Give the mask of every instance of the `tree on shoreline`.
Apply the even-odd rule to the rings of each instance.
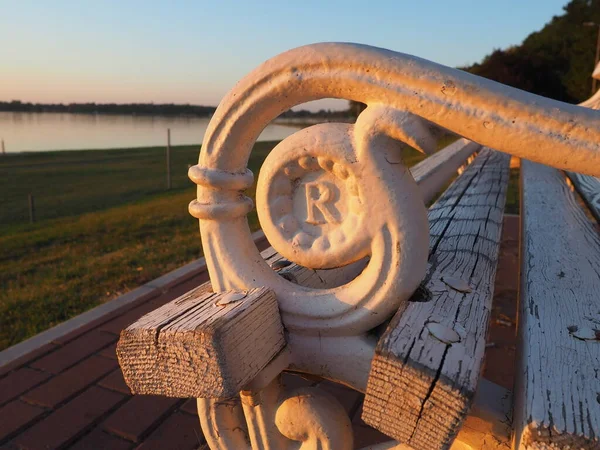
[[[481,62],[461,69],[471,73],[540,95],[569,103],[579,103],[590,97],[592,81],[591,74],[594,68],[594,62],[598,27],[585,27],[584,22],[600,24],[600,0],[571,0],[564,8],[564,14],[555,17],[539,31],[533,32],[518,46],[514,46],[504,50],[496,49]]]

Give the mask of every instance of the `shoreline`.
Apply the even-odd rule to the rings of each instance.
[[[8,143],[4,138],[6,151],[4,153],[0,152],[0,158],[10,155],[24,155],[45,153],[68,152],[94,151],[130,150],[147,149],[151,148],[153,149],[166,148],[166,143],[152,144],[128,145],[103,147],[83,148],[56,148],[40,149],[22,150],[10,151]],[[266,128],[272,125],[298,129],[298,130],[321,123],[351,123],[355,120],[349,117],[343,118],[326,118],[320,117],[310,118],[304,117],[302,118],[278,118],[271,122]],[[193,147],[200,148],[202,142],[194,142],[192,143],[180,143],[175,145],[171,144],[172,149],[187,147]],[[283,139],[270,138],[260,139],[256,142],[268,142],[279,141]],[[47,114],[93,115],[84,113],[61,113],[47,112]],[[175,118],[178,116],[154,116],[163,118],[166,117]],[[151,116],[137,116],[133,115],[129,117],[153,117]],[[22,113],[25,114],[39,114],[37,113]],[[101,114],[99,115],[110,116],[107,114]],[[203,120],[208,118],[199,118]]]

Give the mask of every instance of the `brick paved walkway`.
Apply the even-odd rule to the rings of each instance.
[[[202,273],[164,292],[149,293],[145,301],[131,309],[125,309],[99,319],[28,354],[16,361],[0,368],[0,448],[49,449],[61,448],[80,449],[191,449],[206,448],[195,409],[195,400],[175,399],[151,396],[132,396],[124,381],[116,359],[115,350],[120,331],[142,315],[175,298],[207,280],[207,273]],[[501,306],[495,304],[491,330],[492,343],[484,376],[510,389],[512,381],[512,358],[514,354],[514,312],[516,297],[516,262],[518,219],[510,216],[505,226],[505,238],[496,290],[503,296]],[[321,386],[338,398],[353,420],[357,448],[389,439],[367,426],[360,420],[361,394],[329,382],[319,382]],[[311,381],[287,373],[283,381],[288,385],[310,385]]]

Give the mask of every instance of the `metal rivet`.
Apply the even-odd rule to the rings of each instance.
[[[451,344],[456,343],[460,341],[460,336],[456,331],[441,324],[436,322],[427,322],[426,326],[431,336],[446,344]]]
[[[470,287],[468,283],[461,279],[452,277],[447,277],[442,277],[442,281],[447,285],[453,289],[459,292],[468,293],[472,292],[472,288]]]
[[[215,302],[215,306],[224,306],[228,304],[236,302],[240,300],[241,300],[247,296],[247,292],[232,291],[224,295],[219,299]]]

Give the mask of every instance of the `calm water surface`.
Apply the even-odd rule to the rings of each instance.
[[[200,144],[209,122],[208,118],[140,116],[98,115],[49,113],[22,113],[0,112],[0,139],[4,140],[6,152],[97,149],[157,146],[166,144],[167,128],[171,129],[171,145]],[[280,125],[269,125],[260,136],[258,140],[281,140],[295,132],[297,128]]]

